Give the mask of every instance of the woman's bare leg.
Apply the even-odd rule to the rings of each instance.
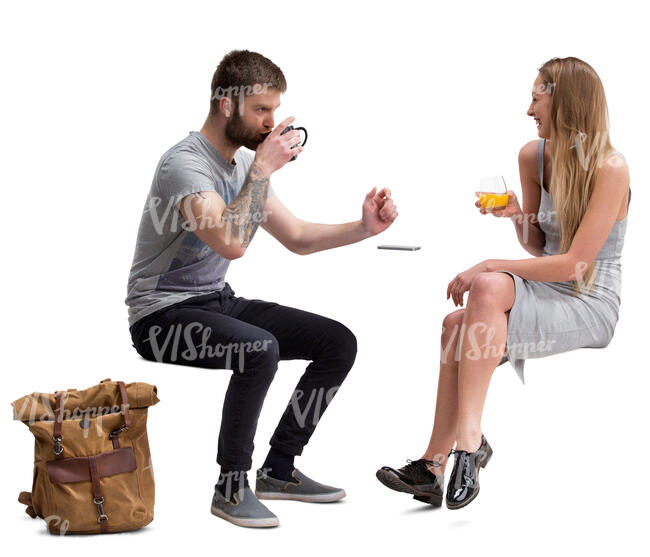
[[[421,458],[438,462],[430,470],[435,474],[444,475],[448,454],[455,444],[457,432],[458,386],[458,341],[462,333],[463,316],[466,310],[463,308],[446,316],[443,322],[443,331],[441,337],[441,349],[440,366],[433,431],[427,449]]]
[[[508,274],[498,273],[482,273],[475,278],[470,291],[464,316],[465,333],[461,341],[460,359],[458,367],[458,397],[456,449],[474,452],[479,448],[481,441],[481,418],[491,376],[502,358],[506,345],[507,335],[508,313],[514,302],[515,296],[514,282]]]

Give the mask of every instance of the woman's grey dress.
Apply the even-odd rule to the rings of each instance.
[[[507,335],[507,351],[499,365],[509,360],[524,383],[524,364],[526,359],[544,357],[580,348],[604,348],[611,341],[618,318],[621,295],[621,258],[627,222],[627,216],[621,220],[615,222],[595,262],[595,280],[593,288],[589,293],[581,293],[575,296],[572,282],[544,282],[524,279],[508,271],[497,271],[507,273],[513,278],[516,290],[515,302],[510,310]],[[538,169],[541,188],[541,199],[538,214],[539,224],[546,237],[543,256],[558,255],[560,238],[551,196],[544,186],[544,139],[540,139],[538,146]],[[631,197],[630,189],[628,203]]]

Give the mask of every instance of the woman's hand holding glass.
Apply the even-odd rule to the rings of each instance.
[[[503,192],[503,196],[507,193],[508,196],[507,205],[496,206],[494,200],[490,197],[492,194],[485,195],[488,192],[475,192],[476,197],[479,198],[474,205],[479,209],[481,214],[491,214],[497,217],[511,217],[521,213],[521,209],[516,194],[511,190],[507,190],[507,192]]]

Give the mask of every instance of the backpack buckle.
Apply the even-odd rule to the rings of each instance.
[[[129,429],[128,426],[124,425],[121,426],[121,427],[117,429],[112,431],[109,436],[111,439],[116,437],[121,433],[128,430]]]
[[[108,521],[108,517],[104,512],[103,505],[104,501],[104,497],[103,496],[98,498],[95,497],[93,500],[94,504],[97,505],[98,515],[98,522]]]
[[[53,436],[52,438],[54,442],[54,452],[55,456],[60,456],[63,452],[64,449],[61,443],[63,439],[63,435],[59,435],[61,436]]]

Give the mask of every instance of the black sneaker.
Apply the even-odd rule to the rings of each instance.
[[[434,462],[420,459],[415,461],[407,460],[407,465],[396,470],[390,467],[385,466],[378,470],[376,474],[379,481],[387,487],[396,491],[412,494],[416,500],[430,504],[436,507],[441,506],[443,497],[443,488],[444,478],[432,473],[426,465]]]

